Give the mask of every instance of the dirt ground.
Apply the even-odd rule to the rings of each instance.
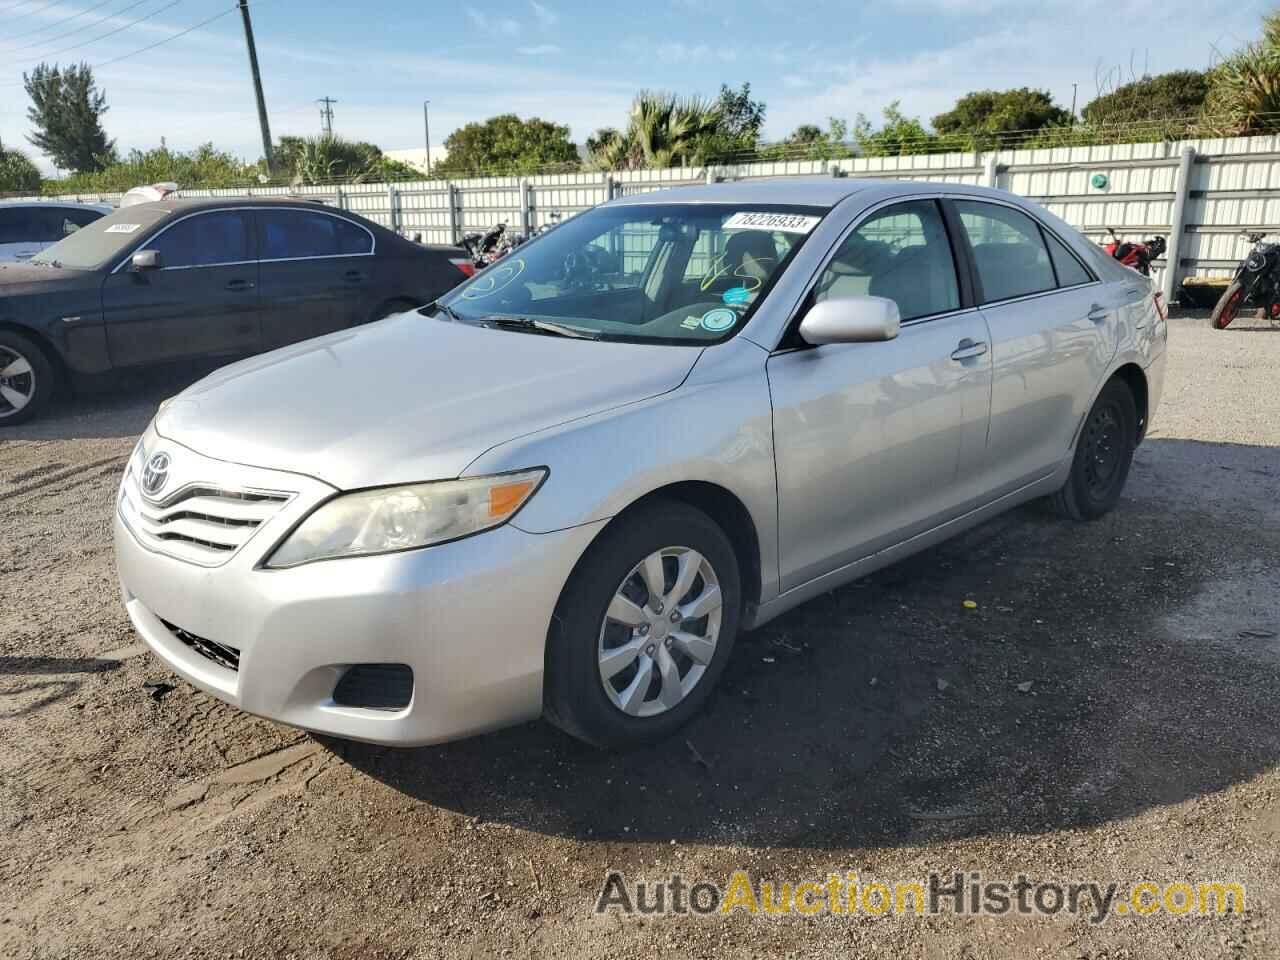
[[[946,545],[812,602],[742,640],[717,698],[683,735],[659,747],[614,756],[585,748],[541,722],[443,747],[399,751],[328,741],[240,714],[181,682],[139,647],[118,600],[108,535],[113,493],[132,441],[174,383],[60,405],[52,416],[0,439],[0,957],[179,957],[804,957],[1075,958],[1280,957],[1280,730],[1276,693],[1280,669],[1280,333],[1258,324],[1215,334],[1196,320],[1172,323],[1167,390],[1118,511],[1096,524],[1074,525],[1027,506]],[[757,879],[801,880],[849,871],[889,883],[959,870],[1000,878],[1121,881],[1235,880],[1248,886],[1247,910],[1227,918],[1114,916],[1099,925],[1080,917],[624,917],[591,910],[608,869],[636,878],[724,881],[740,867]]]

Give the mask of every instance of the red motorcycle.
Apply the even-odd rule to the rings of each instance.
[[[1165,254],[1167,244],[1164,237],[1153,236],[1139,243],[1120,240],[1113,228],[1108,227],[1107,231],[1111,238],[1110,242],[1103,245],[1103,249],[1114,259],[1146,276],[1150,276],[1152,262]]]

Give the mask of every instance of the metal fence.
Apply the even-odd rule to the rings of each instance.
[[[1167,262],[1157,262],[1157,274],[1169,298],[1185,276],[1227,276],[1246,249],[1241,230],[1280,232],[1280,136],[1261,136],[1099,146],[812,161],[755,162],[707,167],[331,186],[265,187],[182,191],[184,196],[304,196],[361,214],[405,235],[436,243],[457,242],[465,232],[485,230],[500,220],[521,233],[537,229],[558,215],[568,217],[612,198],[688,184],[775,177],[830,175],[991,185],[1036,200],[1100,243],[1111,226],[1126,240],[1157,233],[1169,236]],[[84,200],[118,200],[120,195],[79,195]]]

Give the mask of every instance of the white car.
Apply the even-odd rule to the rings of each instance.
[[[112,212],[113,208],[110,204],[47,200],[0,201],[0,262],[26,261],[42,250],[88,224]]]

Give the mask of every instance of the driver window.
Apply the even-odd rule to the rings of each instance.
[[[875,212],[845,239],[820,277],[812,295],[815,302],[835,297],[876,296],[895,300],[904,321],[959,309],[960,301],[956,270],[941,213],[934,201],[910,201]]]

